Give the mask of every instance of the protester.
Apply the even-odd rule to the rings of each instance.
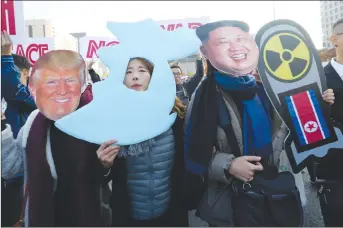
[[[244,191],[245,187],[251,186],[250,191],[254,192],[256,184],[262,184],[265,178],[273,176],[275,184],[289,188],[289,183],[294,185],[294,181],[284,183],[277,173],[284,142],[288,132],[286,127],[275,112],[264,90],[259,90],[255,78],[250,75],[257,66],[259,52],[246,23],[238,21],[220,21],[203,25],[195,30],[202,43],[201,49],[202,53],[207,59],[207,75],[191,99],[187,112],[185,129],[186,133],[185,145],[186,165],[188,171],[198,175],[198,179],[202,179],[207,188],[198,206],[197,215],[212,226],[253,226],[260,226],[264,224],[275,224],[275,216],[285,216],[280,220],[293,224],[301,225],[301,212],[298,200],[288,202],[296,209],[283,214],[272,214],[266,215],[265,207],[263,203],[256,208],[249,195],[240,195],[240,191]],[[331,103],[334,95],[330,92],[330,96],[326,101]],[[279,210],[284,208],[281,200]],[[295,187],[291,189],[287,194],[291,194]],[[260,217],[255,217],[256,213],[260,213]]]
[[[343,103],[343,81],[342,83],[343,75],[343,19],[339,19],[333,26],[332,29],[333,33],[331,37],[331,41],[335,48],[336,54],[336,59],[332,59],[324,69],[326,74],[327,82],[329,87],[334,89],[336,99],[335,102],[331,107],[332,111],[331,110],[332,117],[334,120],[339,122],[343,125],[343,109],[341,108]]]
[[[187,82],[183,82],[181,78],[183,74],[181,67],[176,65],[171,66],[172,72],[173,72],[176,84],[176,92],[177,96],[182,102],[185,106],[187,106],[189,102],[189,100],[191,96],[200,82],[204,75],[204,67],[202,61],[201,55],[197,53],[196,62],[196,72],[194,76],[188,81]]]
[[[92,87],[94,83],[101,81],[100,76],[96,73],[92,67],[94,65],[94,61],[93,60],[87,63],[87,65],[88,74],[86,76],[86,85],[85,83],[86,89],[89,93],[91,100],[93,99],[93,91]]]
[[[2,122],[2,127],[7,126],[2,131],[2,176],[6,179],[12,178],[19,173],[25,172],[24,178],[25,194],[23,205],[25,209],[24,220],[25,226],[100,226],[105,225],[101,218],[101,214],[99,194],[100,186],[103,177],[108,171],[101,165],[103,161],[98,159],[96,152],[99,146],[71,137],[54,126],[54,121],[67,115],[90,102],[89,91],[85,90],[85,78],[86,66],[84,61],[78,53],[66,50],[53,50],[38,59],[33,67],[30,78],[30,90],[36,101],[39,110],[32,112],[24,126],[20,130],[17,139],[13,138],[11,126]],[[107,149],[110,154],[118,153],[118,147],[114,146]]]
[[[9,35],[6,31],[1,31],[1,65],[2,63],[1,72],[1,87],[2,93],[0,97],[5,99],[8,105],[8,107],[5,114],[7,121],[11,126],[14,136],[17,137],[19,130],[25,123],[28,116],[36,107],[34,100],[30,93],[26,84],[20,82],[25,82],[26,77],[29,65],[26,58],[17,56],[13,57],[12,52],[12,47],[13,45]],[[14,57],[18,65],[17,67],[14,62]],[[23,68],[21,71],[18,69]]]
[[[7,121],[11,127],[13,132],[13,137],[16,138],[20,128],[25,124],[27,118],[32,111],[36,109],[33,97],[31,96],[27,87],[27,78],[30,67],[29,61],[24,57],[12,54],[12,47],[13,45],[9,35],[6,31],[1,31],[1,87],[2,93],[1,98],[6,101],[7,105],[5,116],[7,117]],[[22,199],[23,173],[18,173],[15,177],[5,180],[2,177],[2,202],[1,206],[2,210],[2,226],[13,226],[15,222],[19,219]]]
[[[343,149],[331,149],[329,153],[320,160],[319,164],[315,164],[312,175],[318,188],[318,192],[319,196],[322,213],[324,218],[325,226],[343,227],[343,174]],[[335,101],[331,106],[331,112],[330,112],[332,119],[338,123],[343,124],[343,19],[339,19],[332,27],[333,35],[332,33],[331,40],[332,44],[335,48],[337,59],[332,59],[324,68],[328,87],[333,89],[335,96]]]
[[[111,202],[112,214],[112,226],[130,226],[134,227],[149,226],[154,227],[158,226],[162,227],[171,226],[188,226],[188,213],[187,209],[184,205],[182,176],[184,172],[183,151],[183,119],[186,108],[177,97],[172,112],[176,112],[178,116],[172,128],[152,139],[128,146],[122,146],[118,155],[114,162],[111,172],[112,178],[112,198]],[[124,81],[124,85],[129,88],[138,91],[145,91],[148,89],[154,66],[147,60],[143,58],[135,58],[130,60],[127,69]],[[103,146],[102,150],[107,150]]]
[[[29,61],[26,57],[14,54],[12,54],[14,62],[14,63],[20,71],[21,75],[20,76],[20,81],[23,85],[27,86],[28,85],[29,73],[31,66],[30,62]]]
[[[92,60],[91,61],[87,63],[87,66],[88,72],[91,78],[92,83],[95,83],[101,81],[101,80],[100,76],[96,73],[94,69],[92,68],[95,62],[96,61]]]

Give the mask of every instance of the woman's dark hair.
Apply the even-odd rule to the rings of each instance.
[[[178,97],[176,96],[174,104],[172,111],[172,112],[176,112],[179,117],[179,118],[183,119],[185,115],[186,111],[186,108]],[[139,60],[148,70],[151,75],[152,75],[153,69],[154,69],[154,65],[148,60],[144,58],[139,57],[135,57],[135,58],[130,59],[130,61],[135,60]]]
[[[137,57],[130,59],[130,63],[133,60],[138,60],[146,67],[150,74],[151,75],[152,75],[154,67],[154,65],[148,60],[144,58],[140,57]]]

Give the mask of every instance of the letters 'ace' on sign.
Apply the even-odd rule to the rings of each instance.
[[[3,1],[3,0],[1,2],[1,31],[7,31],[8,33],[11,37],[12,42],[15,44],[24,44],[26,41],[24,18],[23,5],[23,1],[12,1],[8,0]]]
[[[176,113],[171,113],[176,97],[176,86],[174,77],[168,64],[169,60],[187,57],[198,52],[200,44],[194,29],[180,28],[173,32],[162,30],[159,24],[151,19],[147,19],[136,23],[119,23],[109,22],[108,27],[119,40],[121,44],[112,46],[99,48],[98,54],[100,59],[110,70],[109,76],[106,80],[93,85],[93,101],[89,104],[55,122],[56,126],[63,131],[77,138],[97,144],[101,144],[108,140],[116,139],[118,145],[132,145],[155,137],[168,130],[176,120]],[[128,88],[123,84],[129,60],[136,57],[141,57],[150,61],[154,66],[149,86],[146,91],[136,91]],[[97,121],[93,120],[97,116]]]
[[[37,60],[42,56],[53,49],[54,42],[53,38],[35,38],[33,39],[28,39],[26,44],[21,44],[13,45],[13,48],[12,53],[26,57],[30,62],[33,66]]]
[[[267,24],[260,29],[256,36],[256,42],[260,50],[260,54],[258,67],[260,75],[267,93],[272,103],[290,130],[290,134],[286,140],[285,147],[293,170],[296,174],[314,161],[319,159],[331,152],[338,151],[333,149],[343,148],[343,136],[341,126],[330,119],[329,114],[329,106],[323,100],[321,94],[327,89],[324,71],[317,52],[308,34],[301,26],[294,22],[289,20],[277,20]]]

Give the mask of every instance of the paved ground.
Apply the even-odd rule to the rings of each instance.
[[[316,190],[312,185],[307,170],[306,170],[302,172],[304,181],[306,198],[307,200],[307,204],[304,208],[304,226],[307,227],[324,227],[323,219],[321,213],[321,211],[319,203],[317,196]],[[207,223],[194,215],[194,211],[190,212],[189,211],[189,216],[190,226],[193,227],[207,227],[208,225]]]
[[[305,187],[305,191],[307,200],[307,204],[305,208],[305,218],[307,218],[307,220],[308,224],[304,224],[305,226],[312,227],[324,227],[324,224],[322,215],[318,198],[317,197],[317,192],[314,186],[311,184],[309,175],[306,169],[303,174],[304,181]]]

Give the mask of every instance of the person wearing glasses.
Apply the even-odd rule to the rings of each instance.
[[[188,81],[187,82],[183,82],[181,78],[183,76],[183,72],[180,66],[176,65],[171,66],[172,71],[175,79],[176,85],[176,92],[177,96],[182,102],[185,106],[187,106],[192,95],[198,85],[203,77],[204,73],[204,68],[201,56],[199,53],[196,58],[196,72],[194,76]]]

